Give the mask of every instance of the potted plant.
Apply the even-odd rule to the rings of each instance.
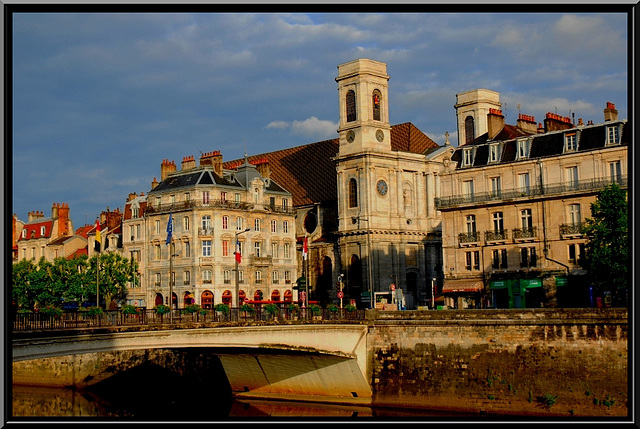
[[[248,304],[244,304],[239,308],[244,312],[244,316],[246,319],[248,313],[252,314],[255,310],[255,309],[252,305]]]
[[[165,315],[169,313],[171,310],[169,306],[161,304],[162,305],[158,305],[155,309],[156,314],[160,315],[160,318],[162,324],[164,314]]]
[[[299,305],[294,303],[289,303],[291,304],[288,304],[287,308],[289,312],[289,317],[294,320],[297,320],[300,313],[300,309]]]
[[[336,317],[336,313],[339,311],[339,307],[337,305],[333,304],[329,305],[328,308],[329,312],[330,310],[331,318],[335,318]]]
[[[131,315],[132,314],[138,314],[138,308],[133,305],[123,305],[121,309],[123,314]]]
[[[347,313],[348,318],[352,318],[356,315],[354,314],[357,309],[357,307],[353,305],[349,304],[348,304],[344,307]]]
[[[101,307],[93,306],[95,307],[89,307],[87,310],[87,315],[92,317],[93,318],[97,316],[101,316],[103,313],[103,311]]]
[[[225,315],[229,313],[230,311],[230,310],[228,305],[223,303],[218,303],[220,304],[216,304],[215,307],[214,307],[217,312]]]
[[[278,313],[279,313],[279,306],[273,303],[268,303],[270,304],[266,304],[264,308],[267,313],[270,317],[271,318],[275,318]]]
[[[309,307],[310,311],[311,310],[313,317],[315,320],[319,320],[321,317],[321,307],[316,304],[313,304],[309,305]]]

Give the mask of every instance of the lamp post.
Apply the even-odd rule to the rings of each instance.
[[[233,255],[235,256],[235,297],[237,304],[238,308],[239,306],[239,266],[238,259],[237,255]],[[251,230],[247,227],[244,231],[240,231],[235,233],[235,241],[236,253],[239,251],[238,246],[238,237],[239,235],[249,231]]]

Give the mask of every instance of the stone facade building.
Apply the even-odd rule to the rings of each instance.
[[[480,89],[457,94],[458,132],[462,142],[441,174],[441,195],[436,201],[436,207],[442,214],[442,234],[445,305],[456,308],[523,308],[597,305],[597,298],[591,293],[585,271],[579,266],[586,239],[580,232],[582,221],[590,216],[590,204],[595,201],[597,192],[613,182],[627,188],[628,123],[619,119],[613,103],[607,103],[602,124],[584,123],[581,118],[575,126],[570,118],[547,112],[544,124],[537,124],[533,116],[520,114],[516,126],[506,124],[500,106],[498,93]]]

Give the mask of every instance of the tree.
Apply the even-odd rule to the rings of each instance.
[[[99,288],[100,300],[104,300],[107,304],[113,299],[117,301],[123,301],[126,296],[126,285],[133,280],[135,270],[132,269],[132,265],[129,260],[113,252],[104,252],[98,255],[99,259]],[[87,270],[86,271],[88,288],[85,292],[85,296],[96,295],[96,263],[97,257],[94,255],[89,261]]]
[[[581,262],[582,267],[586,269],[589,277],[596,290],[601,294],[605,291],[611,291],[614,299],[618,305],[626,303],[626,293],[629,282],[628,273],[629,260],[628,225],[628,208],[626,191],[613,184],[598,193],[595,202],[591,204],[591,210],[592,218],[586,219],[582,231],[588,240],[585,249],[585,255]]]

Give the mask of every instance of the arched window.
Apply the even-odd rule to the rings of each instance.
[[[260,290],[256,290],[254,294],[254,300],[257,301],[261,301],[263,298],[263,292]]]
[[[351,178],[349,181],[349,206],[350,208],[359,206],[358,205],[358,196],[357,183],[355,179]]]
[[[284,301],[287,302],[292,302],[293,295],[291,290],[287,289],[284,294]]]
[[[475,133],[474,120],[472,116],[467,116],[465,120],[465,144],[469,143],[470,142],[474,139]]]
[[[346,108],[347,122],[351,122],[356,120],[356,106],[355,93],[353,90],[349,90],[346,95]]]
[[[377,89],[373,91],[372,97],[373,119],[379,121],[381,117],[380,109],[381,103],[381,92]]]
[[[209,309],[213,307],[213,299],[214,297],[212,292],[208,290],[207,290],[202,293],[201,298],[201,306],[204,308],[209,308]]]
[[[274,301],[280,301],[280,292],[277,290],[273,290],[271,294],[271,300]]]
[[[225,290],[222,294],[222,303],[229,305],[231,305],[232,297],[232,295],[230,291],[229,290]]]

